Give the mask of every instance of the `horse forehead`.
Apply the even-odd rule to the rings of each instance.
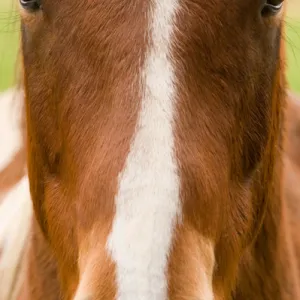
[[[173,238],[178,223],[181,219],[180,181],[175,150],[174,120],[175,116],[176,98],[175,67],[172,57],[172,44],[176,23],[176,15],[180,8],[180,2],[176,0],[168,0],[164,1],[156,0],[149,9],[147,30],[151,41],[147,49],[145,60],[141,67],[141,104],[136,127],[126,159],[125,164],[119,175],[119,185],[114,199],[116,211],[112,223],[112,227],[107,239],[106,250],[115,264],[118,300],[129,299],[134,294],[135,298],[166,300],[168,292],[167,278],[168,258],[172,248]],[[210,276],[202,278],[202,285],[207,286],[205,294],[205,299],[212,299],[212,290]],[[210,260],[214,260],[209,241],[200,247],[202,252],[207,252]],[[87,291],[83,280],[77,292],[76,299],[81,297]],[[212,266],[206,266],[203,261],[203,267],[207,273],[211,274]],[[84,274],[88,278],[92,274]]]

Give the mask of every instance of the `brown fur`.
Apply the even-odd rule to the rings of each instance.
[[[198,279],[197,266],[214,264],[196,251],[201,248],[200,235],[214,243],[215,263],[212,282],[216,299],[265,299],[299,299],[298,235],[291,225],[297,226],[300,219],[294,216],[297,197],[286,203],[282,188],[282,170],[282,152],[284,132],[285,84],[282,52],[279,61],[280,25],[274,18],[265,22],[259,19],[257,1],[184,1],[178,16],[177,44],[173,44],[178,85],[176,127],[176,152],[180,167],[181,191],[183,202],[183,223],[178,226],[169,263],[169,296],[171,300],[186,299],[193,296]],[[71,0],[59,1],[45,1],[43,15],[22,17],[22,39],[28,134],[28,165],[32,199],[36,216],[28,251],[28,276],[22,292],[22,299],[72,299],[85,269],[92,268],[90,291],[95,299],[113,299],[115,293],[113,264],[103,251],[114,214],[113,198],[117,189],[117,175],[123,167],[135,126],[140,103],[138,76],[146,48],[151,42],[145,42],[146,18],[141,12],[145,8],[145,1],[110,1],[75,3]],[[286,153],[295,162],[291,144]]]
[[[17,183],[18,183],[25,174],[26,170],[26,125],[24,105],[24,101],[23,96],[18,95],[19,91],[17,89],[13,101],[20,107],[21,113],[21,119],[19,124],[22,135],[22,142],[21,147],[14,155],[10,162],[5,168],[0,171],[0,204],[1,202],[1,194],[3,195]]]
[[[22,147],[14,156],[12,160],[0,173],[0,188],[1,194],[4,193],[10,189],[25,175],[26,167],[26,153],[25,148]]]
[[[9,165],[4,168],[0,173],[1,182],[0,183],[1,190],[9,188],[14,184],[21,178],[25,175],[25,170],[24,166],[26,166],[26,152],[24,148],[22,148],[15,154],[12,160]]]
[[[283,183],[284,188],[283,195],[287,202],[287,212],[289,216],[288,221],[289,228],[291,231],[292,241],[295,251],[295,257],[299,258],[300,256],[299,222],[300,218],[300,187],[299,183],[300,177],[300,105],[300,98],[289,92],[289,99],[287,108],[286,123],[286,129],[287,131],[284,158],[283,157],[284,165],[284,170]],[[297,258],[298,268],[300,273],[300,260]]]

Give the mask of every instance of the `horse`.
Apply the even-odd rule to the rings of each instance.
[[[285,76],[284,25],[284,3],[274,0],[240,1],[160,0],[146,1],[111,0],[76,2],[72,1],[20,0],[22,60],[25,102],[27,170],[32,208],[32,215],[20,265],[22,277],[14,294],[19,299],[119,299],[163,300],[200,299],[206,300],[251,299],[299,299],[299,251],[297,230],[299,219],[286,199],[283,190],[284,162],[282,153],[286,143],[285,123],[287,90]]]
[[[284,170],[283,175],[283,196],[287,203],[287,208],[291,217],[289,219],[290,230],[294,233],[291,234],[294,238],[293,242],[295,245],[295,255],[300,258],[300,240],[298,237],[297,228],[298,221],[300,217],[299,203],[300,195],[300,189],[299,185],[300,175],[300,154],[299,150],[300,142],[300,97],[297,96],[289,92],[288,97],[286,117],[286,140],[284,148],[283,159]],[[300,265],[298,261],[298,269]]]
[[[26,169],[26,144],[24,111],[23,110],[24,106],[23,102],[24,98],[23,92],[19,89],[10,89],[0,95],[0,139],[1,143],[0,152],[0,299],[16,299],[18,288],[18,284],[22,284],[21,268],[23,256],[23,251],[29,231],[33,211],[32,208],[28,181]]]

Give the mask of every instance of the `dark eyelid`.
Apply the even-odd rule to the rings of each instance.
[[[267,0],[264,5],[262,9],[261,14],[263,17],[267,17],[270,16],[275,15],[280,12],[283,6],[283,1],[281,0]]]
[[[40,9],[41,9],[41,0],[19,0],[22,7],[27,10],[30,11],[36,11]]]

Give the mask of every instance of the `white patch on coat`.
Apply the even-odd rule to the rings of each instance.
[[[21,114],[21,110],[23,102],[19,100],[23,97],[23,93],[15,89],[10,89],[0,94],[0,171],[4,169],[8,165],[15,153],[20,149],[22,141],[22,133],[20,127]]]
[[[1,251],[0,260],[0,300],[13,300],[12,295],[16,295],[14,283],[16,278],[19,264],[25,244],[27,240],[30,227],[31,218],[33,211],[29,189],[29,184],[27,176],[24,176],[5,196],[0,206],[0,247]]]

